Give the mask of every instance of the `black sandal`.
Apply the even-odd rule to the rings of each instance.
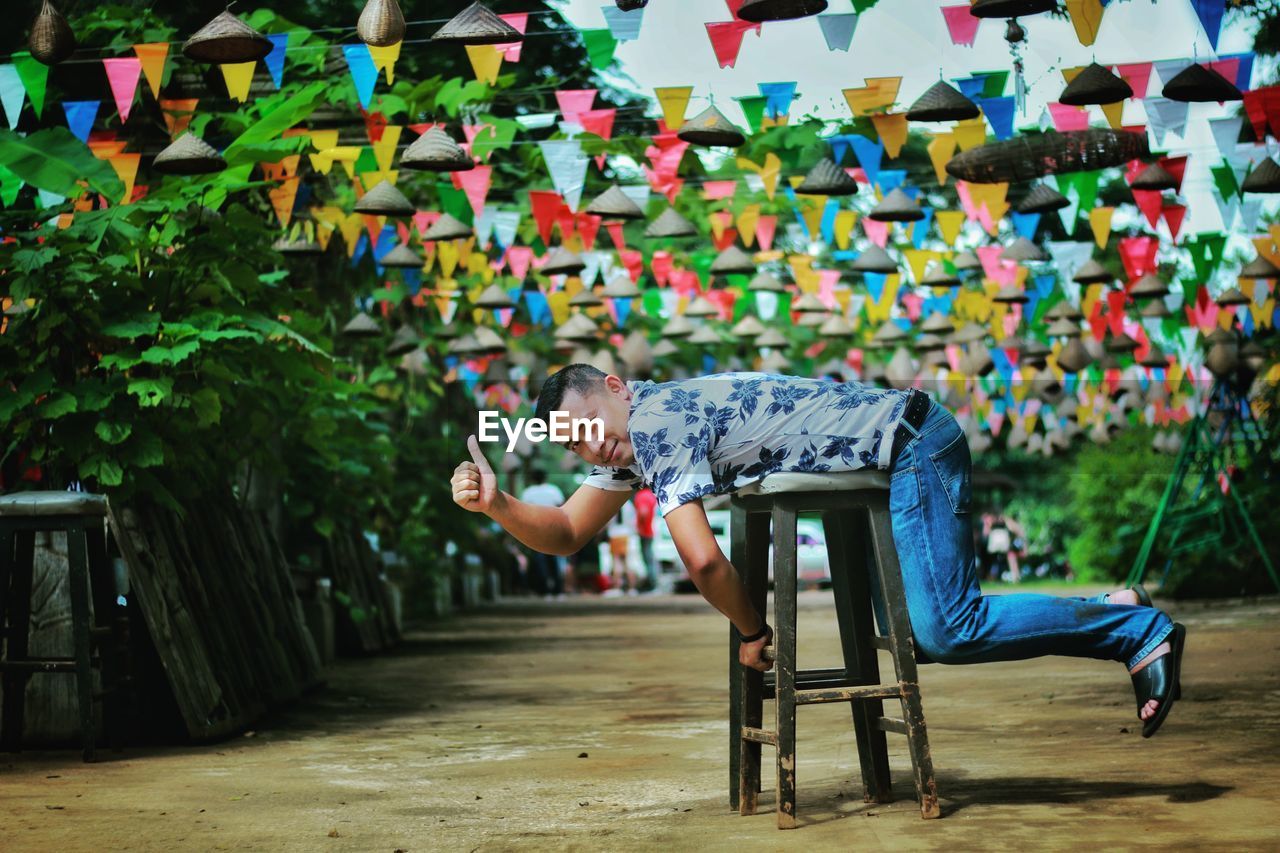
[[[1139,583],[1130,587],[1137,597],[1139,606],[1153,607],[1153,602],[1150,595],[1143,585]]]
[[[1136,673],[1131,674],[1139,714],[1148,701],[1155,700],[1159,703],[1156,715],[1144,722],[1143,737],[1150,738],[1158,731],[1171,709],[1172,705],[1180,696],[1180,672],[1182,656],[1185,644],[1186,628],[1180,623],[1174,623],[1174,629],[1167,639],[1171,645],[1171,651],[1153,661]]]

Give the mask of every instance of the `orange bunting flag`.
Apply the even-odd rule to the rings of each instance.
[[[127,204],[132,201],[135,183],[140,163],[141,155],[136,153],[118,153],[107,160],[113,168],[124,185],[124,191],[120,200],[119,204]]]
[[[291,221],[294,204],[298,192],[300,178],[295,175],[284,179],[280,185],[271,189],[268,193],[275,213],[282,227],[288,227]]]
[[[138,44],[133,46],[135,55],[141,63],[142,72],[154,96],[158,99],[163,79],[165,65],[169,50],[169,43],[160,43]]]
[[[908,128],[907,117],[905,113],[872,114],[871,120],[889,158],[893,159],[897,157],[906,141],[908,134]]]
[[[1066,0],[1066,8],[1073,25],[1080,44],[1084,46],[1092,46],[1096,40],[1104,10],[1102,3],[1098,0]]]
[[[165,122],[171,138],[175,138],[185,132],[192,119],[198,103],[198,99],[177,99],[175,100],[160,100],[159,104],[162,110]]]
[[[882,78],[864,78],[865,87],[842,90],[852,114],[856,117],[867,115],[874,110],[891,108],[897,97],[902,77],[884,77]]]
[[[946,165],[954,155],[957,145],[956,135],[949,132],[934,137],[926,147],[936,174],[939,184],[945,185],[949,177],[945,169]]]

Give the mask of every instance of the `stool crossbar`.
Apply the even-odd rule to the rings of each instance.
[[[763,673],[739,665],[737,631],[730,631],[730,806],[744,815],[755,814],[761,783],[761,744],[775,747],[777,755],[777,825],[781,830],[796,827],[796,707],[805,705],[847,701],[851,707],[866,802],[889,802],[892,797],[885,732],[906,735],[922,818],[937,818],[940,813],[919,688],[912,632],[890,523],[888,476],[879,470],[831,474],[776,473],[734,495],[731,512],[731,561],[743,578],[754,607],[763,615],[767,605],[770,526],[773,540],[774,619],[773,672]],[[796,652],[796,520],[799,513],[817,511],[822,515],[842,649],[843,669],[798,670]],[[871,593],[873,573],[885,603],[883,634],[876,630]],[[881,683],[877,650],[889,651],[897,678],[895,683]],[[763,701],[775,699],[776,723],[770,730],[763,727]],[[902,717],[884,716],[884,700],[899,700]]]

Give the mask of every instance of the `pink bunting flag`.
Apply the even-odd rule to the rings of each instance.
[[[470,170],[451,173],[455,187],[462,190],[466,196],[476,217],[480,217],[491,185],[492,167],[488,166],[478,165]]]
[[[527,30],[528,13],[508,13],[497,16],[523,35]],[[510,62],[520,62],[522,41],[516,42],[499,44],[493,46],[504,51],[504,60]]]
[[[709,22],[705,23],[706,30],[717,61],[720,68],[734,67],[740,51],[743,38],[747,30],[754,29],[759,33],[759,25],[752,25],[746,22],[735,20],[727,22]]]
[[[970,12],[970,4],[957,5],[940,7],[944,18],[953,44],[971,47],[973,46],[981,19],[973,16]]]
[[[616,250],[621,251],[626,249],[625,237],[623,231],[623,222],[619,220],[611,220],[604,225]]]
[[[1153,66],[1151,62],[1119,64],[1115,68],[1116,73],[1129,84],[1133,91],[1135,100],[1145,98],[1149,85],[1149,81]]]
[[[588,110],[578,114],[578,121],[586,132],[591,133],[606,140],[611,139],[613,126],[616,115],[616,107],[607,109]]]
[[[560,111],[567,122],[580,123],[579,114],[591,110],[597,93],[597,89],[586,89],[584,90],[558,90],[555,94]]]
[[[1086,130],[1089,124],[1089,115],[1087,110],[1076,106],[1063,104],[1050,101],[1047,105],[1055,129],[1059,132]]]
[[[669,285],[670,275],[673,268],[674,258],[670,252],[664,251],[655,251],[650,260],[650,270],[656,282],[661,288]]]
[[[525,279],[534,257],[534,250],[527,246],[510,246],[506,252],[507,262],[513,275],[518,279]]]
[[[623,249],[619,249],[619,259],[633,283],[638,283],[643,272],[644,264],[644,259],[643,254],[640,250]]]
[[[975,250],[982,264],[985,277],[990,279],[1001,285],[1015,284],[1017,278],[1018,266],[1015,262],[1001,259],[1000,255],[1004,251],[1004,247],[1000,245],[989,245],[980,247]]]
[[[703,184],[703,198],[709,200],[716,200],[729,199],[733,197],[736,191],[737,183],[736,179],[731,180],[708,181]]]
[[[127,121],[130,114],[134,97],[142,71],[142,61],[136,57],[131,57],[104,59],[103,62],[108,80],[122,123]]]
[[[889,231],[889,222],[875,220],[868,217],[863,217],[860,221],[868,239],[873,243],[881,248],[885,247],[887,243]]]
[[[776,231],[778,217],[775,215],[763,215],[758,218],[756,226],[756,239],[761,250],[766,252],[771,250]]]

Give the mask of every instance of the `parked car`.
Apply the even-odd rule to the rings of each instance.
[[[800,518],[797,522],[797,578],[800,586],[827,586],[831,583],[824,531],[821,522],[815,519]],[[655,527],[654,552],[659,568],[660,588],[666,591],[692,592],[696,589],[682,561],[665,523],[656,523]],[[727,557],[730,553],[730,510],[708,510],[706,514],[715,538]],[[768,557],[770,586],[773,580],[773,556],[771,543]]]

